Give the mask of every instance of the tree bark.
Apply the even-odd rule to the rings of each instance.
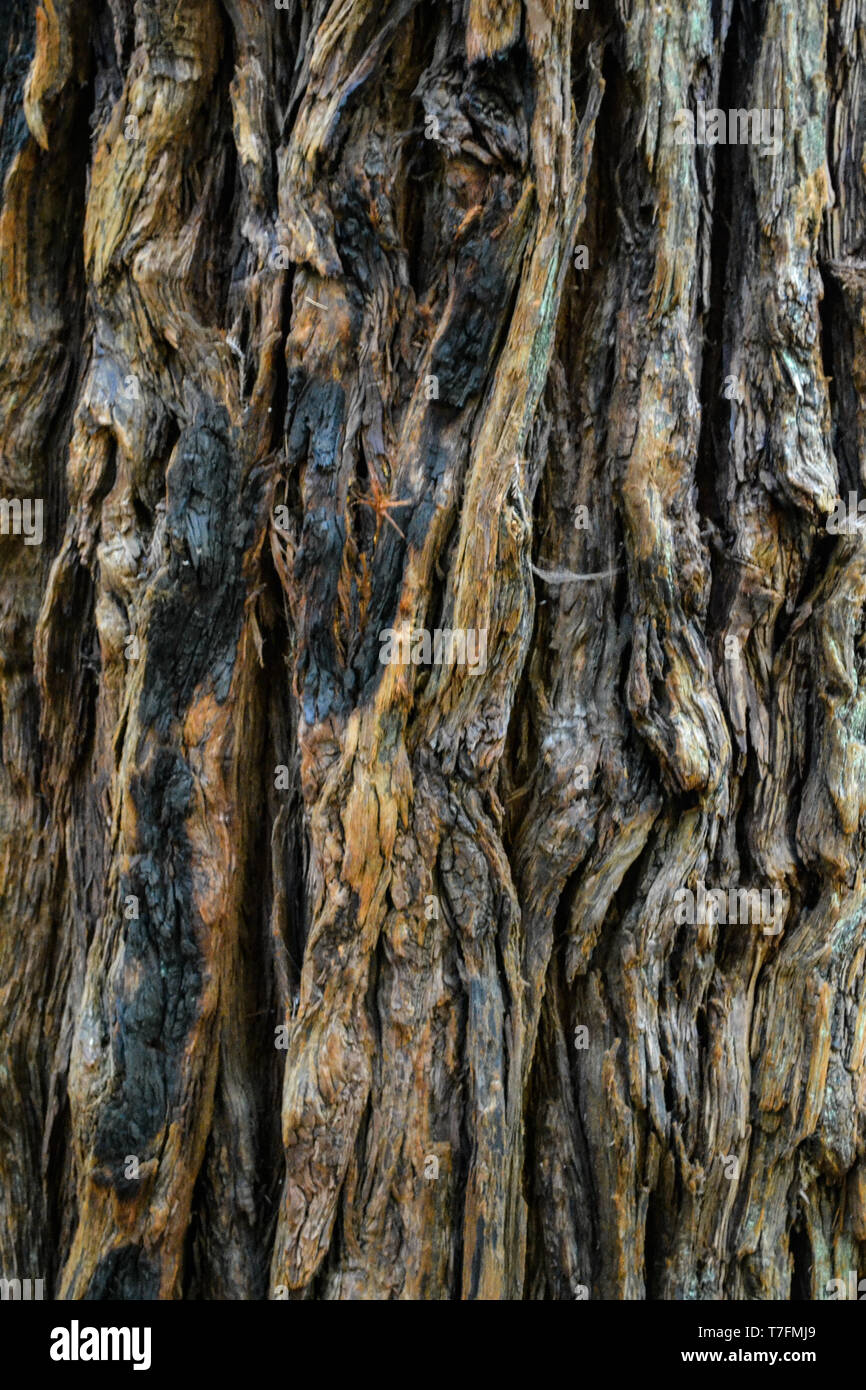
[[[5,0],[0,25],[0,487],[6,508],[0,546],[0,1277],[43,1278],[57,1299],[816,1299],[866,1265],[866,683],[866,526],[855,513],[866,474],[865,0],[588,0],[474,0],[427,6],[408,0]],[[727,917],[683,920],[681,906],[718,890]],[[773,900],[773,920],[730,921],[747,892]],[[442,631],[466,638],[465,660],[436,660]],[[703,139],[708,112],[727,118],[722,140]]]

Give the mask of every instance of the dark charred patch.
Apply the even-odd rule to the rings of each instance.
[[[438,378],[440,402],[461,410],[471,398],[480,394],[490,369],[490,362],[504,311],[512,291],[513,280],[498,248],[497,237],[502,230],[502,216],[513,211],[514,205],[508,192],[501,189],[482,216],[478,233],[469,238],[458,254],[454,272],[454,308],[448,325],[436,344],[431,357],[430,373]]]
[[[207,680],[220,702],[225,698],[230,683],[243,606],[241,563],[250,525],[240,504],[240,459],[228,442],[226,412],[205,406],[192,426],[182,433],[166,476],[169,559],[156,583],[147,621],[145,678],[141,712],[142,723],[166,733],[171,721],[183,715],[197,687]]]
[[[286,417],[287,445],[288,449],[287,464],[290,469],[305,463],[318,473],[335,474],[345,413],[345,392],[340,382],[306,377],[300,370],[291,374],[289,404]]]
[[[160,1283],[159,1269],[142,1252],[138,1247],[127,1245],[111,1251],[101,1259],[83,1296],[83,1301],[97,1301],[106,1300],[133,1301],[154,1300],[159,1297]]]
[[[124,912],[126,981],[117,1000],[113,1044],[116,1087],[101,1112],[95,1148],[96,1158],[112,1168],[111,1180],[121,1191],[125,1156],[149,1157],[174,1104],[185,1043],[200,1009],[201,959],[196,937],[199,922],[192,885],[190,849],[185,826],[193,792],[192,772],[174,742],[178,728],[198,689],[213,691],[218,702],[227,698],[243,609],[242,555],[249,528],[244,516],[251,498],[239,491],[240,459],[229,443],[224,412],[205,407],[180,438],[167,475],[168,561],[157,580],[143,636],[144,674],[139,716],[145,730],[138,740],[137,767],[128,789],[135,808],[136,840],[129,848],[128,870],[120,876],[118,911]],[[125,909],[128,897],[136,898],[138,915],[127,919]]]
[[[8,168],[29,137],[29,130],[24,113],[23,100],[24,83],[33,57],[35,44],[35,21],[29,0],[5,0],[0,10],[0,189],[3,186]]]

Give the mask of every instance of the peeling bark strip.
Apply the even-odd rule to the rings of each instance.
[[[0,1272],[69,1299],[751,1299],[826,1298],[866,1277],[866,703],[864,699],[866,428],[864,0],[705,0],[690,6],[474,0],[463,6],[296,0],[5,0],[0,32]]]

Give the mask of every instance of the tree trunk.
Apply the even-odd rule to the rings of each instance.
[[[827,1297],[833,1280],[866,1273],[866,883],[861,865],[866,833],[866,525],[856,515],[866,468],[865,0],[564,1],[228,0],[4,0],[0,21],[0,491],[0,708],[3,752],[0,881],[0,1276],[40,1278],[59,1299],[778,1299]]]

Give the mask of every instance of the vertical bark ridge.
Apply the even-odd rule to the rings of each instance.
[[[25,3],[7,5],[0,24],[3,101],[0,122],[0,169],[3,191],[0,231],[0,474],[3,494],[42,507],[39,544],[5,532],[0,542],[4,581],[0,613],[0,687],[2,856],[0,910],[0,1017],[2,1024],[3,1121],[0,1127],[0,1175],[6,1218],[0,1225],[0,1267],[28,1277],[54,1277],[56,1204],[50,1132],[62,1104],[57,1060],[74,944],[61,929],[66,855],[73,849],[50,819],[42,784],[43,765],[52,757],[39,738],[39,695],[33,652],[38,615],[66,503],[59,460],[69,423],[69,399],[77,369],[83,279],[79,246],[86,152],[80,129],[87,117],[89,7],[60,3],[36,20]],[[65,599],[87,608],[88,592],[80,586]],[[88,677],[79,675],[77,694]]]

